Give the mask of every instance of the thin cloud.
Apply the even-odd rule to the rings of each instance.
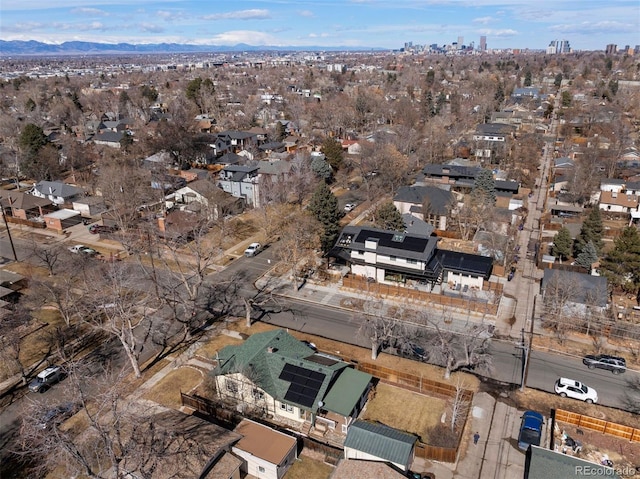
[[[271,18],[270,12],[265,9],[249,9],[247,10],[243,10],[209,15],[203,16],[203,19],[208,20],[246,20],[267,19]]]
[[[299,16],[310,18],[315,16],[315,15],[312,11],[306,10],[301,10],[297,12]]]
[[[75,8],[71,10],[71,13],[80,15],[91,16],[107,16],[111,15],[107,12],[103,10],[95,8],[88,8],[84,7],[86,8]]]
[[[234,45],[240,43],[244,43],[252,45],[279,45],[280,43],[272,36],[262,32],[246,30],[239,30],[233,31],[224,32],[209,38],[196,41],[195,43],[209,45],[207,44],[222,45]]]
[[[473,19],[472,22],[473,23],[481,24],[485,25],[490,23],[494,21],[493,17],[489,16],[484,16],[486,17],[481,17]]]
[[[478,31],[482,35],[490,36],[495,37],[511,37],[519,34],[517,31],[512,29],[482,29]]]
[[[549,27],[549,31],[566,34],[576,34],[589,35],[605,33],[614,31],[619,33],[622,32],[637,33],[637,25],[612,21],[590,22],[584,22],[572,24],[562,24]]]
[[[144,24],[140,24],[138,28],[142,31],[150,33],[161,33],[165,31],[166,30],[162,27],[158,25],[154,24],[142,23]]]
[[[55,22],[48,26],[49,27],[61,31],[100,31],[100,32],[109,30],[109,27],[101,22],[94,21],[89,23],[71,23]]]

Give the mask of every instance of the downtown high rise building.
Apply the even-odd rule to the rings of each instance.
[[[546,50],[546,54],[565,54],[571,52],[571,48],[568,40],[552,40]]]

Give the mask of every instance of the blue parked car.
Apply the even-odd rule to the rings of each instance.
[[[542,427],[544,423],[544,418],[540,413],[533,411],[525,411],[522,417],[522,422],[518,439],[518,448],[525,451],[532,445],[539,446],[541,442],[542,432]]]

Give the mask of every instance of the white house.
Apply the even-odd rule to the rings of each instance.
[[[357,417],[364,407],[371,384],[372,376],[356,370],[349,364],[336,357],[317,352],[310,346],[298,340],[283,330],[273,330],[252,335],[241,345],[224,347],[217,355],[218,365],[214,371],[217,393],[221,400],[232,403],[241,410],[248,409],[270,415],[289,424],[296,423],[301,427],[325,431],[332,430],[339,434],[346,434],[347,428]]]
[[[84,191],[80,188],[58,181],[40,181],[33,186],[29,193],[40,198],[45,198],[57,205],[60,205],[71,202],[84,196]]]

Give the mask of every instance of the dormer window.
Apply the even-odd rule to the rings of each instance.
[[[406,236],[402,233],[395,233],[392,239],[393,242],[403,242],[405,237]]]

